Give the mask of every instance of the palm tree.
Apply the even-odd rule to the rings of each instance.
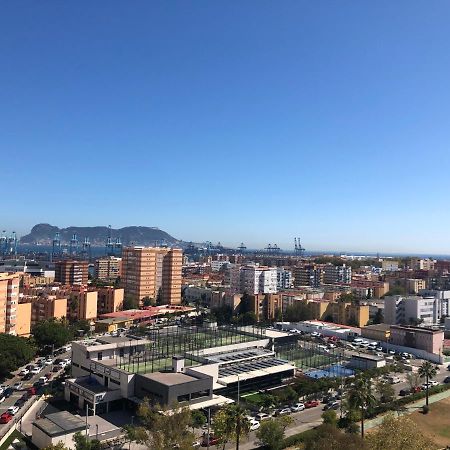
[[[349,405],[360,410],[361,432],[361,437],[364,438],[364,425],[365,413],[367,409],[375,404],[376,402],[375,396],[373,395],[372,388],[372,384],[369,378],[362,377],[356,380],[352,388],[349,393],[348,398]]]
[[[247,418],[245,409],[236,404],[234,404],[225,406],[215,417],[214,426],[214,433],[220,436],[222,442],[224,447],[229,438],[236,438],[236,450],[239,450],[240,440],[241,437],[248,435],[250,428],[250,424]]]
[[[429,401],[429,380],[433,379],[436,374],[437,374],[437,370],[436,366],[432,365],[429,361],[425,361],[419,368],[418,372],[420,376],[421,377],[426,379],[426,404],[428,407]]]

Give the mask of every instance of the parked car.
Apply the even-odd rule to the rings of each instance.
[[[14,406],[9,407],[7,410],[8,413],[12,415],[14,415],[19,411],[19,407],[14,405]]]
[[[265,413],[260,413],[256,415],[256,419],[260,422],[264,420],[270,419],[271,416],[269,414]]]
[[[319,405],[319,401],[317,400],[309,400],[304,404],[306,409],[313,408],[313,407],[317,407]]]
[[[411,390],[409,389],[402,389],[399,391],[399,395],[402,396],[406,396],[410,394],[411,392]]]
[[[295,405],[291,406],[291,411],[293,412],[297,412],[301,411],[305,409],[305,405],[302,403],[296,403]]]
[[[203,447],[208,447],[209,444],[210,447],[218,444],[219,442],[219,438],[212,435],[209,436],[209,443],[208,443],[208,439],[206,435],[203,438],[201,445]]]
[[[287,415],[291,413],[291,409],[288,407],[284,407],[286,408],[283,408],[277,411],[276,415],[279,416]]]
[[[12,388],[11,387],[8,387],[4,390],[3,395],[7,398],[9,398],[12,394],[14,392]]]
[[[423,389],[419,386],[416,386],[411,389],[412,393],[415,393],[423,391],[421,390]]]
[[[29,374],[30,373],[29,369],[25,368],[23,368],[19,373],[20,376],[24,376]]]
[[[44,362],[44,363],[46,366],[51,365],[53,364],[53,360],[49,358],[50,359],[46,359]]]
[[[35,387],[31,387],[27,389],[27,395],[30,397],[34,395],[36,395],[36,389]]]
[[[43,370],[38,366],[34,366],[30,371],[31,374],[37,374],[41,372],[39,371]]]
[[[0,403],[3,403],[6,399],[7,398],[3,395],[0,395]]]
[[[395,376],[390,376],[389,378],[388,376],[388,381],[392,384],[396,384],[401,382],[401,379],[399,377]]]
[[[13,415],[12,415],[8,412],[4,412],[4,413],[0,415],[0,423],[5,424],[12,420],[13,419]]]
[[[43,376],[38,379],[40,380],[37,380],[37,384],[41,385],[45,385],[48,381],[48,378],[45,376]]]
[[[250,422],[250,431],[255,431],[259,429],[261,425],[259,424],[261,423],[255,420]]]
[[[12,387],[15,390],[21,390],[23,386],[23,382],[19,381],[19,382],[14,383]]]
[[[334,401],[325,405],[324,410],[331,410],[329,409],[338,410],[340,408],[340,404],[339,401]]]
[[[65,368],[67,365],[68,364],[64,361],[60,361],[57,365],[57,367],[61,368]]]

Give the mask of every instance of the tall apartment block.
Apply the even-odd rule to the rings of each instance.
[[[87,285],[88,279],[88,262],[86,261],[63,260],[55,263],[55,282],[61,283],[65,285]]]
[[[16,334],[16,323],[17,309],[19,294],[19,282],[20,278],[18,274],[12,274],[0,273],[0,333]]]
[[[254,294],[262,294],[277,293],[277,268],[255,265],[242,266],[236,265],[229,268],[228,274],[231,294],[241,293]]]
[[[182,258],[182,249],[157,247],[124,247],[122,253],[122,285],[125,291],[125,296],[140,300],[147,296],[157,300],[160,295],[163,304],[181,304]]]
[[[100,258],[95,261],[94,270],[95,278],[102,280],[114,280],[121,276],[122,259],[117,257],[110,256]]]
[[[326,264],[323,269],[323,282],[326,284],[350,284],[352,280],[352,271],[351,267],[344,264],[339,266],[331,264]]]
[[[295,287],[305,286],[314,287],[320,287],[323,283],[323,279],[324,275],[323,270],[323,266],[311,264],[293,268],[294,282]]]

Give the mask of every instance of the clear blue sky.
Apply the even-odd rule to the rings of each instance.
[[[0,164],[2,193],[0,227],[25,233],[34,223],[47,222],[56,225],[156,225],[181,239],[219,241],[236,247],[242,240],[249,246],[262,246],[270,242],[292,247],[293,236],[300,236],[306,248],[450,253],[450,2],[445,0],[249,1],[27,1],[15,0],[0,4]]]

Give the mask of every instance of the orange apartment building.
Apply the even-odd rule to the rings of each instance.
[[[125,295],[140,301],[147,296],[156,300],[160,297],[163,304],[169,304],[176,305],[181,304],[182,262],[182,250],[174,248],[150,247],[125,247],[122,252],[122,285],[125,291]]]
[[[97,288],[98,295],[97,310],[98,315],[114,312],[122,310],[124,297],[124,289],[121,288],[117,289],[110,287],[103,288]]]
[[[258,321],[269,320],[275,319],[278,309],[281,313],[282,305],[282,298],[281,294],[257,294],[249,296],[251,308],[251,311],[254,312]]]
[[[70,292],[70,295],[67,301],[67,317],[71,320],[93,320],[97,318],[97,313],[98,291],[89,291],[85,288],[81,288],[77,290],[75,289]]]
[[[16,334],[17,304],[18,306],[19,292],[20,278],[19,274],[12,274],[0,273],[0,333]]]
[[[55,263],[55,282],[58,282],[64,285],[87,285],[88,281],[88,262],[86,261],[63,260]]]
[[[117,257],[111,256],[108,256],[97,259],[95,262],[94,269],[94,275],[96,279],[103,280],[110,280],[114,281],[121,276],[122,259]]]

